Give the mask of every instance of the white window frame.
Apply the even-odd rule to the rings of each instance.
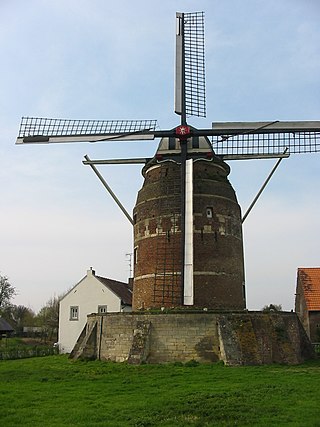
[[[212,217],[213,219],[213,208],[211,207],[207,207],[206,210],[206,217],[211,219]]]
[[[134,264],[135,266],[138,262],[138,246],[134,247]]]
[[[98,314],[106,314],[108,310],[107,309],[107,305],[98,305]]]
[[[70,315],[69,320],[72,321],[78,321],[79,319],[79,306],[70,306]]]

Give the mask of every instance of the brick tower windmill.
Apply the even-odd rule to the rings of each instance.
[[[89,164],[103,182],[95,166],[99,164],[124,163],[143,163],[144,183],[138,195],[132,218],[124,211],[134,226],[134,310],[167,307],[189,307],[231,310],[245,309],[244,271],[241,211],[233,189],[227,178],[230,170],[226,161],[234,159],[282,158],[294,153],[314,152],[319,151],[320,122],[250,122],[214,123],[210,129],[196,129],[188,124],[187,119],[191,116],[205,117],[204,22],[204,12],[191,13],[177,13],[175,111],[180,117],[180,124],[174,129],[158,131],[156,121],[111,121],[48,119],[26,117],[22,119],[17,143],[46,143],[87,141],[94,142],[151,139],[160,138],[159,146],[153,159],[91,160],[86,156],[85,164]]]

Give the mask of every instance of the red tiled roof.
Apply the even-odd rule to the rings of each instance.
[[[306,303],[308,310],[313,310],[320,311],[320,267],[316,268],[298,268],[298,279],[300,282],[303,290]]]

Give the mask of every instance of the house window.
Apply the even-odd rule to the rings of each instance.
[[[103,314],[107,313],[107,305],[99,305],[98,308],[98,314]]]
[[[71,306],[70,309],[70,320],[79,320],[79,307],[77,306]]]
[[[213,216],[213,211],[212,207],[207,207],[206,210],[206,214],[207,218],[212,218]]]

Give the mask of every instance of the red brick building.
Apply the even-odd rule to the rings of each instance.
[[[311,341],[315,343],[320,341],[320,267],[316,268],[298,268],[297,275],[297,280],[295,304],[295,310],[299,317]]]

